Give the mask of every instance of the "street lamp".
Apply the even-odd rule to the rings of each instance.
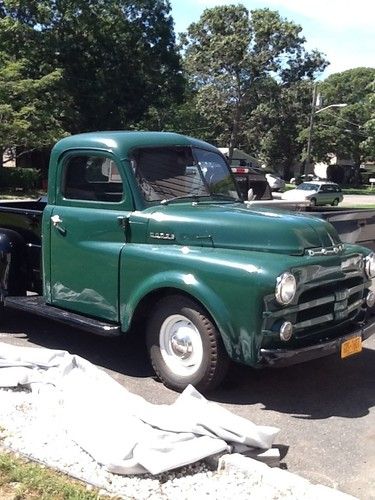
[[[328,109],[333,107],[337,107],[342,108],[347,106],[347,104],[346,103],[343,103],[339,104],[332,104],[317,110],[316,112],[315,110],[315,114],[317,114]]]
[[[317,84],[314,85],[313,93],[311,110],[310,119],[307,148],[306,163],[306,168],[304,173],[312,173],[309,171],[311,160],[311,150],[312,136],[314,120],[315,115],[330,108],[337,107],[341,108],[347,106],[347,103],[333,104],[329,105],[317,110],[316,111],[317,97]]]

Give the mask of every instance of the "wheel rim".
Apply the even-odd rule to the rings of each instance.
[[[339,202],[338,198],[337,200],[336,198],[333,203],[334,206],[337,206]]]
[[[197,372],[202,363],[203,357],[203,344],[198,330],[195,326],[189,319],[182,315],[177,314],[167,317],[161,326],[159,336],[160,350],[164,361],[170,370],[177,375],[182,376],[190,376]]]

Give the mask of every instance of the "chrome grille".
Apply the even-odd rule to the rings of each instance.
[[[263,331],[272,333],[278,331],[279,325],[284,321],[291,321],[294,327],[294,333],[296,338],[302,338],[319,329],[320,331],[356,317],[361,310],[365,301],[365,290],[370,287],[371,282],[365,281],[363,275],[351,273],[341,279],[318,284],[317,282],[306,283],[304,289],[298,298],[296,304],[281,309],[278,307],[276,311],[270,300],[266,306],[266,311],[264,314],[264,320]]]

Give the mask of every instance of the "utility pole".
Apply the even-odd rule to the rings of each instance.
[[[308,138],[307,149],[305,169],[305,174],[307,174],[312,173],[311,162],[311,151],[312,137],[314,122],[314,117],[316,112],[317,94],[317,83],[315,83],[313,89],[313,94],[312,98],[310,118]]]

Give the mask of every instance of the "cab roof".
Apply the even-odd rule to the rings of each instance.
[[[76,149],[95,149],[99,151],[111,152],[121,159],[125,159],[129,158],[129,152],[135,148],[148,147],[183,146],[193,146],[215,151],[219,151],[215,147],[203,141],[179,134],[171,132],[127,131],[103,131],[99,132],[92,132],[73,135],[60,140],[54,147],[52,151],[53,155],[58,157],[67,150]]]

